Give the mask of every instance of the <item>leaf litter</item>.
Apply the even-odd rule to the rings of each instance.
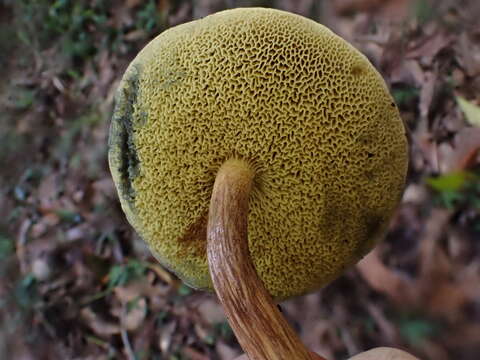
[[[1,305],[0,326],[6,337],[0,340],[0,354],[9,354],[8,359],[233,359],[242,353],[215,297],[186,288],[178,279],[157,263],[123,217],[106,164],[106,143],[115,89],[126,66],[147,41],[168,27],[230,6],[253,5],[251,1],[162,1],[112,0],[109,8],[101,1],[70,2],[42,0],[34,3],[0,1],[0,30],[19,29],[9,42],[2,39],[1,49],[8,49],[9,56],[0,58],[6,75],[0,83],[0,103],[5,110],[0,116],[0,165],[2,169],[0,200]],[[388,0],[335,0],[328,2],[277,0],[264,4],[297,12],[326,24],[365,53],[383,74],[397,102],[408,131],[411,147],[409,176],[405,194],[385,240],[346,274],[316,293],[282,303],[282,312],[298,331],[308,347],[330,359],[341,359],[375,346],[396,346],[425,359],[449,359],[476,360],[480,351],[480,169],[479,153],[480,35],[478,1]]]

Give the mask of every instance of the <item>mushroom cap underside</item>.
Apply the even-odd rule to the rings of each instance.
[[[249,202],[248,229],[249,249],[257,271],[270,293],[279,300],[311,291],[334,279],[347,267],[360,259],[384,233],[403,190],[407,165],[407,143],[404,127],[396,107],[382,78],[364,56],[345,41],[320,24],[297,15],[273,9],[246,8],[225,11],[169,29],[150,42],[130,64],[119,87],[109,141],[109,163],[122,205],[129,221],[149,246],[159,261],[194,288],[212,289],[206,257],[206,231],[209,202],[216,173],[225,160],[236,157],[246,160],[255,170],[255,180]]]

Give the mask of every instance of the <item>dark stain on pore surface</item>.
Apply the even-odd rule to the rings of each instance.
[[[132,184],[132,182],[139,173],[140,165],[133,138],[134,132],[134,113],[134,106],[138,100],[140,68],[137,64],[130,70],[125,81],[124,87],[119,90],[116,101],[112,122],[116,123],[116,127],[112,127],[117,132],[110,134],[111,144],[109,144],[111,148],[117,148],[118,152],[118,165],[121,176],[119,187],[122,196],[132,207],[135,197],[135,193]]]
[[[206,212],[194,223],[188,228],[184,235],[180,238],[178,242],[180,246],[179,255],[181,257],[185,256],[206,257],[207,252],[206,248],[207,244],[207,232],[208,216],[208,212]]]

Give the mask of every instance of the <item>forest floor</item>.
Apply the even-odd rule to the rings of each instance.
[[[157,264],[127,222],[121,210],[108,169],[106,157],[108,131],[115,90],[128,63],[149,40],[168,27],[233,6],[270,6],[302,14],[330,27],[364,53],[383,75],[398,105],[410,135],[410,165],[407,188],[386,239],[367,257],[322,291],[280,304],[283,311],[309,347],[329,359],[344,359],[374,346],[394,346],[407,350],[422,359],[478,360],[480,356],[480,43],[480,1],[419,0],[245,1],[129,0],[0,0],[0,222],[0,359],[155,359],[228,360],[242,353],[214,296],[191,290]]]

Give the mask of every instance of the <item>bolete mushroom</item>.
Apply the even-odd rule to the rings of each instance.
[[[216,291],[240,343],[251,359],[311,359],[276,308],[272,299],[280,300],[310,292],[331,281],[366,254],[383,234],[402,193],[407,166],[407,141],[398,110],[382,78],[365,57],[345,41],[320,24],[297,15],[278,10],[259,8],[244,8],[224,11],[167,30],[150,42],[130,64],[119,87],[109,140],[109,163],[123,209],[130,223],[147,243],[158,261],[194,288]]]

